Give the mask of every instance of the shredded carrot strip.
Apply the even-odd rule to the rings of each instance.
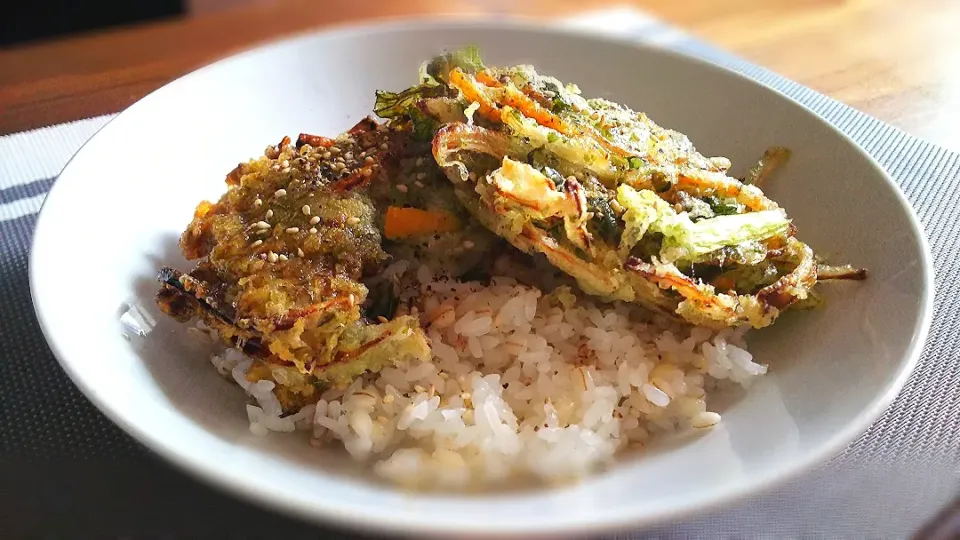
[[[332,186],[334,191],[341,193],[360,188],[367,185],[371,181],[375,167],[371,166],[357,171],[350,175],[338,181]]]
[[[576,131],[566,122],[558,116],[554,114],[512,86],[506,86],[503,98],[504,105],[510,106],[519,111],[526,116],[533,119],[542,126],[550,128],[569,136],[576,135]]]
[[[625,157],[633,155],[633,153],[612,143],[602,136],[595,130],[589,127],[581,127],[572,125],[542,106],[534,99],[510,85],[504,86],[484,72],[480,72],[477,78],[478,82],[504,89],[501,105],[509,106],[519,111],[525,116],[534,120],[540,125],[557,131],[568,136],[585,136],[593,139],[610,152]]]
[[[484,70],[477,73],[475,76],[478,82],[487,86],[497,88],[503,85],[491,75],[488,71]]]
[[[385,213],[384,236],[389,239],[394,239],[427,234],[452,232],[461,229],[461,224],[455,215],[446,212],[422,210],[418,208],[390,206]]]
[[[757,197],[743,191],[743,184],[735,180],[727,178],[722,173],[703,171],[690,171],[689,173],[679,175],[674,189],[691,190],[698,194],[705,193],[734,198],[752,210],[762,210],[776,207],[774,203],[764,196]]]
[[[494,122],[500,122],[500,115],[494,102],[490,100],[480,87],[479,88],[474,79],[465,73],[459,68],[455,68],[449,75],[449,83],[459,90],[468,101],[475,102],[479,104],[478,112],[484,117]]]

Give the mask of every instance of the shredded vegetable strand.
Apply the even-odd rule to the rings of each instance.
[[[479,87],[471,76],[465,73],[460,68],[456,68],[450,72],[449,78],[450,84],[459,90],[463,95],[466,100],[479,104],[478,112],[484,117],[491,121],[499,123],[500,116],[497,105],[487,97],[483,90]]]

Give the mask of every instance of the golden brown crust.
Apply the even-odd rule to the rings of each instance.
[[[360,186],[385,175],[394,153],[402,150],[402,135],[366,120],[335,140],[302,133],[294,146],[286,136],[278,146],[267,147],[263,157],[239,165],[226,176],[227,190],[217,202],[202,202],[182,236],[181,246],[187,258],[201,261],[188,275],[164,268],[159,276],[164,285],[156,298],[161,309],[181,323],[199,317],[228,344],[240,347],[269,366],[288,366],[316,382],[342,384],[363,372],[427,352],[426,341],[414,318],[401,317],[380,325],[370,325],[361,318],[361,306],[369,293],[361,280],[379,271],[387,256],[382,249],[373,202]],[[364,183],[351,184],[359,174]]]

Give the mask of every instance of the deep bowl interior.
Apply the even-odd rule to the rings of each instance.
[[[651,48],[610,39],[497,23],[398,23],[311,35],[258,49],[212,65],[162,88],[124,112],[89,142],[64,171],[42,209],[31,260],[31,284],[38,316],[52,348],[76,384],[112,419],[165,457],[232,491],[305,516],[417,531],[520,534],[569,531],[648,523],[733,499],[830,457],[870,424],[897,392],[913,364],[929,318],[931,278],[928,256],[915,218],[890,180],[859,148],[807,110],[773,91],[719,68]],[[823,253],[870,269],[867,283],[827,286],[828,306],[821,311],[788,314],[773,328],[751,335],[753,355],[772,371],[745,394],[726,397],[722,425],[701,436],[665,442],[573,487],[480,495],[417,495],[398,491],[370,477],[338,451],[316,451],[297,436],[256,437],[248,431],[241,392],[217,375],[206,358],[209,346],[153,310],[156,269],[164,263],[186,268],[175,242],[199,200],[221,194],[225,172],[285,136],[306,132],[332,135],[369,113],[375,88],[399,89],[415,82],[419,63],[444,48],[477,43],[490,64],[530,62],[539,70],[579,84],[586,95],[607,97],[648,113],[656,122],[688,134],[703,154],[728,156],[742,172],[771,144],[790,146],[795,156],[766,191],[792,215],[803,239]],[[124,305],[133,301],[152,309],[159,323],[147,338],[124,339],[118,319]],[[78,283],[77,267],[96,272],[95,282]]]

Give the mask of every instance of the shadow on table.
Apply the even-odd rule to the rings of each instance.
[[[164,538],[199,538],[203,537],[236,538],[317,538],[360,539],[373,537],[321,528],[277,515],[225,496],[173,470],[145,451],[140,457],[120,460],[78,460],[74,459],[5,461],[0,467],[4,488],[0,494],[0,529],[4,538],[91,538],[95,537]]]

